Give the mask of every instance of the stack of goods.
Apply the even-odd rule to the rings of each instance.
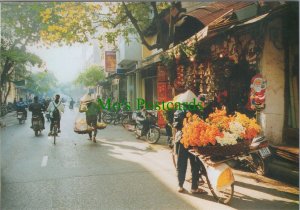
[[[93,128],[87,125],[87,123],[85,119],[78,119],[75,121],[74,132],[81,134],[85,134],[90,132],[94,129]]]
[[[97,123],[97,129],[102,129],[106,128],[107,124],[100,122],[102,123],[98,122]]]
[[[210,150],[205,149],[206,155],[226,155],[243,152],[245,145],[249,145],[254,137],[258,135],[261,129],[257,123],[255,119],[249,119],[246,115],[236,112],[234,116],[227,116],[225,108],[218,110],[218,109],[208,117],[205,121],[201,119],[196,115],[192,115],[191,113],[187,113],[187,115],[183,123],[184,124],[183,131],[183,137],[181,141],[186,148],[191,147],[197,147],[202,148],[209,147]],[[215,152],[220,153],[220,148],[226,149],[225,153],[231,146],[235,146],[236,151],[231,151],[227,154],[215,154]]]
[[[75,121],[74,132],[81,134],[85,134],[90,132],[93,131],[93,127],[89,126],[87,123],[85,119],[78,119]],[[106,128],[107,124],[103,123],[97,122],[97,129],[102,129]]]

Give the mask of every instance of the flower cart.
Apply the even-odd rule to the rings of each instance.
[[[234,177],[231,168],[224,163],[238,156],[248,153],[250,149],[249,146],[253,138],[257,136],[260,131],[260,126],[257,124],[255,119],[249,119],[247,116],[237,112],[234,116],[227,116],[225,108],[219,110],[215,110],[205,121],[198,116],[187,113],[183,123],[182,136],[181,143],[187,148],[189,148],[189,152],[199,159],[201,167],[202,174],[206,179],[207,184],[213,195],[219,202],[228,204],[233,196],[234,192]]]

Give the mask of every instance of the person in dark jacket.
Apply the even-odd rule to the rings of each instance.
[[[45,111],[45,110],[44,106],[40,103],[38,101],[38,96],[36,96],[34,97],[34,101],[31,105],[30,103],[29,110],[30,111],[32,112],[32,116],[38,116],[42,119],[43,125],[43,129],[45,129],[44,124],[45,119],[44,121],[43,111]]]
[[[23,100],[23,98],[20,98],[19,102],[16,103],[16,108],[17,112],[23,112],[23,113],[25,117],[25,121],[27,118],[27,112],[26,107],[27,109],[27,105]]]
[[[177,155],[177,168],[178,188],[178,192],[184,192],[184,190],[183,185],[185,180],[188,161],[189,158],[190,162],[192,175],[192,180],[191,193],[201,193],[206,192],[198,188],[199,175],[200,167],[195,156],[190,153],[189,152],[180,141],[182,137],[182,135],[183,121],[186,116],[186,111],[181,110],[177,110],[174,114],[174,117],[173,126],[177,131],[175,135],[175,147]]]

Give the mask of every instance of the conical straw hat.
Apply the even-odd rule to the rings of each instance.
[[[187,91],[174,97],[173,102],[178,102],[182,103],[187,102],[189,103],[194,101],[195,98],[195,103],[201,102],[197,97],[191,90],[187,90]]]

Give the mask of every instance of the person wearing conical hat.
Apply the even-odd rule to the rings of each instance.
[[[94,100],[92,98],[90,94],[86,94],[80,99],[81,103],[85,104],[87,108],[86,112],[86,119],[87,125],[93,128],[88,134],[89,134],[89,140],[91,140],[96,143],[97,127],[97,119],[100,112],[100,105]]]

